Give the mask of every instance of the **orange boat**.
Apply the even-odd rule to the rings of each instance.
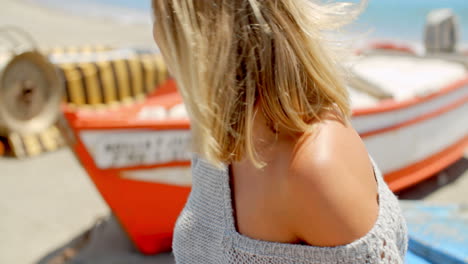
[[[175,111],[181,106],[181,98],[176,92],[175,82],[167,80],[146,102],[114,110],[96,112],[91,110],[77,111],[64,105],[64,114],[67,124],[63,125],[67,140],[99,191],[131,239],[143,254],[153,254],[170,250],[172,239],[173,226],[179,213],[182,209],[190,192],[191,179],[190,168],[190,125],[187,119],[178,117],[159,120],[145,118],[142,113],[150,108],[153,113],[167,110],[171,108]]]
[[[190,172],[190,126],[174,81],[169,79],[160,85],[144,100],[130,105],[96,110],[90,108],[82,109],[65,105],[63,124],[69,143],[101,194],[141,253],[150,254],[170,250],[173,226],[190,192],[191,179]],[[461,158],[468,145],[468,75],[467,66],[450,58],[432,57],[420,57],[410,53],[405,49],[395,52],[385,45],[386,51],[372,49],[364,51],[364,55],[353,64],[353,71],[360,77],[355,87],[365,85],[365,89],[350,89],[353,102],[353,112],[352,123],[362,137],[370,153],[379,165],[392,191],[399,191],[430,177]],[[407,87],[392,94],[392,90],[407,82]],[[438,83],[431,79],[434,71],[439,72]],[[440,71],[440,67],[453,70],[446,73]],[[418,68],[426,72],[410,72]],[[419,82],[409,78],[415,74]],[[374,76],[388,76],[381,80]],[[367,90],[376,97],[362,91]],[[393,82],[390,86],[388,77]]]

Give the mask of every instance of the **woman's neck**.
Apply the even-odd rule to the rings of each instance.
[[[277,126],[273,124],[269,124],[266,117],[261,111],[257,111],[254,120],[252,138],[253,136],[253,142],[257,155],[262,161],[266,161],[271,160],[276,153],[280,152],[284,152],[286,148],[289,149],[293,149],[298,140],[300,136],[294,135],[283,127]]]

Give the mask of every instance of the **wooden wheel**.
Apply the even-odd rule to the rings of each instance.
[[[0,126],[11,132],[18,132],[24,134],[38,133],[54,124],[60,112],[60,105],[62,101],[62,93],[63,83],[56,70],[55,66],[50,63],[47,58],[34,51],[22,53],[12,58],[10,62],[5,67],[0,77]]]

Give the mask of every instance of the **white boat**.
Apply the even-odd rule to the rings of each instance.
[[[390,95],[390,99],[380,100],[361,92],[352,94],[355,103],[354,114],[352,120],[353,125],[362,137],[369,151],[381,168],[392,190],[397,191],[415,184],[437,173],[462,157],[464,152],[468,145],[468,73],[467,69],[468,57],[464,62],[459,59],[455,60],[450,56],[418,56],[406,53],[400,53],[377,51],[373,51],[358,59],[352,66],[353,71],[369,84],[376,87],[379,91]]]

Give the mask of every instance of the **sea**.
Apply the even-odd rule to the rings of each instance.
[[[458,16],[458,22],[460,26],[460,38],[463,46],[468,45],[468,0],[370,0],[368,7],[355,24],[359,31],[365,31],[368,38],[372,39],[403,40],[413,42],[418,42],[422,41],[426,16],[432,9],[447,8],[452,9],[454,13]],[[112,19],[116,20],[122,23],[151,23],[152,19],[151,14],[151,0],[75,0],[71,1],[55,0],[30,0],[28,1],[80,15],[94,16]],[[358,0],[347,0],[355,3]]]

